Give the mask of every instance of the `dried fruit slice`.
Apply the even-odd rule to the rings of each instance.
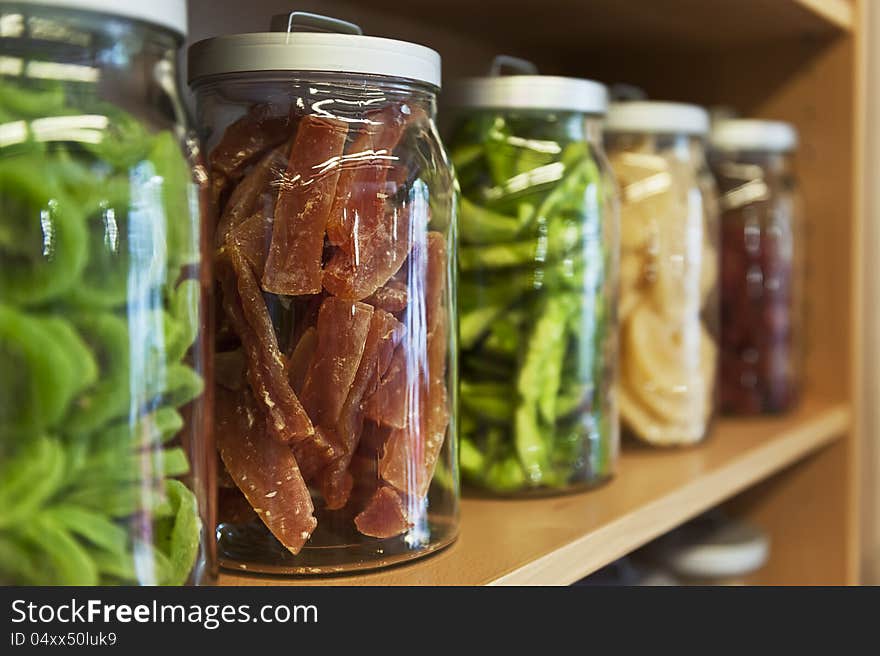
[[[374,390],[378,383],[383,363],[386,367],[393,351],[402,338],[404,330],[403,325],[390,314],[382,310],[377,310],[373,313],[362,358],[355,377],[341,410],[336,429],[340,452],[325,475],[322,484],[322,490],[328,509],[337,509],[346,505],[351,488],[351,476],[347,472],[352,456],[356,449],[360,438],[363,421],[362,402],[366,394]]]
[[[374,309],[366,304],[347,301],[329,296],[322,303],[317,322],[317,345],[302,390],[303,403],[314,423],[326,427],[335,427],[339,414],[357,373],[364,351]]]
[[[271,438],[266,430],[264,418],[248,394],[242,397],[217,386],[216,438],[219,453],[228,472],[264,524],[286,549],[295,555],[299,553],[317,524],[310,495],[293,454],[288,447]]]
[[[394,352],[387,370],[379,382],[375,392],[367,398],[363,408],[366,417],[382,425],[397,428],[404,428],[407,423],[408,406],[414,405],[408,401],[409,393],[409,363],[412,363],[413,379],[415,376],[417,359],[412,347],[402,343]]]
[[[321,263],[328,217],[340,173],[338,158],[342,155],[347,133],[347,124],[343,121],[315,116],[308,116],[302,119],[292,148],[288,167],[276,202],[275,217],[269,254],[262,280],[264,290],[272,293],[292,295],[313,294],[321,291],[322,281]]]
[[[255,276],[242,253],[233,245],[227,244],[218,263],[223,294],[223,307],[230,322],[241,340],[247,363],[247,376],[258,405],[267,415],[267,429],[280,441],[285,442],[304,438],[314,433],[313,425],[289,383],[273,326]]]
[[[295,128],[295,117],[289,112],[280,113],[267,104],[255,106],[246,114],[227,128],[220,141],[209,156],[209,164],[212,171],[221,173],[223,177],[234,180],[242,177],[245,167],[267,150],[276,146],[287,140]]]
[[[405,508],[400,495],[393,489],[383,485],[374,494],[363,511],[356,516],[354,520],[357,529],[364,535],[383,539],[393,537],[405,532],[409,527]]]
[[[406,308],[408,301],[408,296],[407,285],[399,281],[391,280],[363,301],[364,302],[391,313],[400,312]]]
[[[366,116],[366,128],[360,132],[349,150],[341,160],[341,172],[327,227],[327,236],[331,243],[352,254],[358,246],[358,234],[364,231],[371,232],[383,220],[386,205],[385,184],[389,170],[396,160],[392,155],[406,128],[409,119],[412,114],[408,105],[393,104]]]
[[[216,242],[218,246],[222,245],[230,231],[245,220],[259,209],[258,202],[263,194],[271,190],[270,181],[282,178],[286,163],[286,152],[289,146],[285,144],[266,154],[233,190],[223,209],[216,232]]]
[[[422,229],[428,222],[428,209],[427,190],[417,191],[414,186],[410,199],[403,205],[389,208],[378,223],[371,227],[358,225],[355,237],[356,244],[353,254],[340,248],[325,266],[323,279],[324,287],[331,293],[342,298],[360,300],[371,295],[388,281],[401,267],[409,254],[412,241],[411,230]]]

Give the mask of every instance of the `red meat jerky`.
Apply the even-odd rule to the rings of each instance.
[[[319,293],[323,287],[321,265],[327,221],[340,173],[338,160],[342,155],[347,133],[347,124],[343,121],[315,116],[306,116],[301,122],[291,149],[289,164],[276,201],[274,224],[268,258],[262,280],[264,290],[275,294],[298,295]]]
[[[273,150],[262,158],[234,189],[230,197],[224,206],[216,232],[216,244],[222,245],[230,231],[249,217],[259,209],[258,205],[262,195],[267,192],[271,192],[270,182],[281,178],[286,166],[285,154],[288,146],[284,145]]]
[[[322,485],[322,490],[328,509],[338,509],[344,507],[347,502],[351,487],[351,477],[347,470],[360,438],[363,422],[362,402],[365,396],[375,389],[383,369],[388,366],[390,355],[403,337],[403,325],[390,314],[382,310],[375,310],[372,317],[361,362],[341,410],[336,427],[336,433],[340,452],[326,473]]]
[[[339,417],[341,409],[357,373],[364,351],[374,308],[365,304],[348,301],[328,296],[322,303],[317,320],[317,345],[302,389],[302,401],[314,423],[326,427],[334,427]]]
[[[342,159],[340,176],[327,227],[327,236],[331,243],[340,247],[350,255],[356,246],[357,233],[362,230],[372,230],[384,217],[386,207],[385,184],[389,170],[395,161],[392,152],[402,137],[412,113],[408,105],[392,104],[379,111],[366,115],[366,127],[360,132],[349,150]]]
[[[332,463],[337,456],[338,450],[335,437],[331,430],[315,427],[315,434],[306,440],[292,444],[292,449],[306,481],[311,483],[318,478],[319,474]]]
[[[209,155],[209,164],[212,171],[221,173],[223,177],[234,180],[242,176],[247,165],[256,159],[266,151],[279,145],[288,139],[295,129],[295,117],[288,111],[281,112],[265,103],[253,107],[250,111],[228,127],[217,145]]]
[[[221,388],[217,388],[216,440],[221,458],[227,470],[260,519],[285,548],[294,555],[298,554],[317,525],[310,494],[291,450],[286,446],[271,438],[266,430],[264,419],[252,399],[244,398]]]
[[[410,526],[401,497],[395,490],[386,486],[378,488],[364,510],[355,517],[354,521],[357,528],[363,535],[379,538],[390,538],[405,532]]]
[[[389,280],[386,284],[364,300],[364,302],[391,313],[400,312],[406,308],[408,301],[407,285],[403,282],[394,280]]]
[[[313,425],[289,383],[282,356],[279,350],[274,329],[255,275],[241,252],[234,245],[227,244],[220,262],[224,309],[241,341],[246,358],[248,379],[259,407],[266,413],[268,429],[279,441],[284,442],[306,438],[314,433]]]

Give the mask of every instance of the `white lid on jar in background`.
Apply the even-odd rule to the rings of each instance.
[[[141,21],[171,30],[181,36],[185,36],[188,30],[187,15],[187,0],[0,0],[0,4],[16,3],[90,11]]]
[[[681,576],[700,579],[720,579],[730,577],[744,576],[757,570],[765,564],[769,555],[769,541],[765,533],[747,524],[733,520],[726,520],[707,531],[701,527],[690,533],[688,526],[682,527],[683,537],[681,542],[666,552],[663,559],[665,565]]]
[[[426,83],[439,89],[441,82],[441,59],[437,52],[427,47],[404,41],[362,35],[358,26],[331,18],[302,12],[293,12],[285,30],[279,31],[221,36],[199,41],[188,49],[188,80],[190,84],[202,78],[225,74],[265,71],[298,71],[364,74],[399,78]],[[301,20],[309,28],[319,31],[295,31]],[[275,17],[272,28],[279,26],[278,19],[287,17]]]
[[[464,78],[451,85],[446,97],[449,104],[458,107],[484,109],[523,109],[571,111],[600,115],[605,114],[608,104],[608,91],[605,85],[591,80],[567,77],[539,75],[533,63],[521,59],[500,54],[493,62],[489,76]],[[517,74],[503,75],[500,70],[505,66],[509,66],[517,70]]]
[[[630,101],[610,104],[604,127],[606,132],[661,134],[681,134],[699,136],[705,136],[709,131],[709,113],[703,108],[696,105],[672,102],[650,101]]]
[[[789,123],[778,121],[750,119],[724,119],[715,122],[712,127],[710,141],[712,148],[724,151],[748,151],[789,152],[796,149],[798,142],[797,130]]]

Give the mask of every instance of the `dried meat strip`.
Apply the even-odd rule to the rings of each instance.
[[[246,167],[266,151],[279,145],[289,139],[295,130],[296,117],[290,112],[280,112],[266,103],[255,106],[247,113],[229,126],[209,156],[209,165],[215,178],[218,171],[225,179],[234,180],[241,178]]]
[[[408,293],[406,283],[394,280],[389,280],[386,284],[378,289],[371,295],[364,300],[364,302],[391,313],[396,313],[405,309],[408,303]]]
[[[286,167],[286,152],[289,146],[285,144],[272,150],[259,161],[235,187],[223,208],[215,235],[216,243],[219,246],[223,244],[231,230],[247,219],[259,209],[259,202],[264,193],[271,192],[271,182],[281,178]]]
[[[382,486],[377,489],[364,510],[355,517],[354,522],[358,530],[365,535],[382,539],[394,537],[407,531],[410,526],[402,499],[396,490],[387,486]]]
[[[306,481],[310,483],[316,480],[323,471],[333,462],[339,451],[335,437],[331,430],[315,426],[315,434],[303,441],[294,443],[292,449],[301,470]]]
[[[302,119],[291,151],[288,167],[277,198],[270,250],[262,280],[263,287],[266,291],[277,294],[298,295],[319,293],[322,288],[322,273],[321,266],[326,227],[339,176],[339,159],[342,155],[347,133],[347,124],[343,121],[315,116],[308,116]]]
[[[271,225],[263,215],[258,213],[241,222],[230,231],[226,239],[229,246],[238,250],[251,268],[256,278],[259,278],[264,268],[268,250],[268,243]]]
[[[322,302],[317,321],[317,345],[302,389],[302,401],[314,423],[326,427],[335,427],[342,407],[357,373],[364,351],[374,309],[366,304],[342,300],[334,297],[328,297]]]
[[[234,245],[227,244],[219,261],[224,310],[240,339],[245,353],[248,379],[258,404],[267,415],[267,429],[281,442],[287,442],[308,437],[314,433],[313,425],[289,383],[283,359],[278,347],[276,335],[256,278],[243,254]]]
[[[341,172],[327,227],[327,236],[331,243],[338,246],[352,255],[357,247],[358,232],[372,232],[383,218],[386,210],[386,193],[385,185],[389,170],[395,161],[392,151],[400,141],[413,114],[408,105],[395,103],[366,116],[366,127],[358,135],[341,161]]]
[[[312,358],[317,345],[317,331],[315,327],[311,326],[301,335],[288,360],[287,366],[290,383],[297,394],[301,393]]]
[[[347,470],[360,438],[363,422],[362,402],[365,396],[375,390],[382,372],[387,367],[393,352],[403,337],[405,327],[392,315],[382,310],[375,310],[372,316],[361,362],[341,410],[336,427],[336,433],[340,452],[324,475],[322,483],[322,492],[328,509],[338,509],[346,505],[352,484],[351,476]]]
[[[216,439],[219,452],[226,469],[260,519],[283,546],[295,555],[299,553],[317,525],[310,494],[293,454],[289,448],[269,436],[263,417],[248,395],[241,396],[217,387]]]

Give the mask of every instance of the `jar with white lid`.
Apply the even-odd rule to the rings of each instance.
[[[308,574],[357,570],[393,564],[435,551],[453,541],[458,531],[458,461],[456,453],[455,183],[434,123],[440,78],[440,55],[420,45],[362,35],[357,25],[296,11],[272,21],[278,32],[224,36],[196,43],[189,50],[189,79],[196,96],[199,128],[208,152],[214,220],[211,230],[216,280],[216,447],[218,454],[218,553],[220,565],[238,571]]]
[[[504,56],[496,59],[490,76],[461,80],[449,97],[454,127],[449,145],[461,187],[459,317],[461,356],[461,463],[464,480],[481,491],[503,495],[554,494],[596,485],[613,476],[618,448],[618,422],[614,391],[616,371],[617,193],[601,143],[601,126],[607,103],[606,87],[590,80],[539,75],[531,63]]]
[[[178,584],[203,582],[213,538],[203,492],[207,476],[203,451],[210,408],[203,392],[210,331],[202,320],[204,298],[197,182],[204,178],[195,138],[189,133],[178,84],[177,54],[187,32],[185,0],[44,0],[3,2],[0,6],[0,406],[0,584],[57,585]]]
[[[793,156],[797,146],[797,134],[793,126],[785,122],[748,119],[728,119],[714,123],[711,135],[710,162],[720,190],[722,246],[721,255],[721,343],[720,403],[723,412],[741,415],[784,412],[796,406],[802,384],[802,290],[804,239],[800,197],[793,167]]]
[[[706,163],[704,145],[709,126],[708,114],[700,107],[680,103],[637,101],[612,104],[607,116],[605,143],[621,192],[620,316],[620,379],[618,388],[622,426],[632,436],[653,445],[684,445],[701,441],[707,435],[715,406],[718,351],[717,341],[718,219],[716,191]]]

